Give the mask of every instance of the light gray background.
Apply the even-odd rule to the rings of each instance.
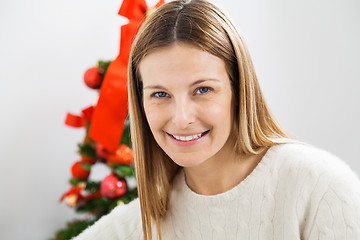
[[[84,130],[66,127],[63,123],[67,112],[79,113],[81,109],[96,103],[98,93],[85,87],[82,81],[84,71],[95,64],[98,59],[112,59],[116,57],[119,45],[119,27],[127,21],[116,14],[122,1],[116,0],[99,1],[89,0],[74,0],[51,1],[45,0],[19,1],[1,0],[0,5],[0,127],[0,239],[46,239],[52,236],[56,230],[65,226],[65,222],[75,217],[72,210],[58,203],[61,194],[67,190],[71,164],[78,159],[76,145],[84,137]],[[279,121],[290,134],[296,138],[327,150],[344,159],[359,174],[360,165],[357,151],[359,147],[360,99],[359,89],[360,73],[360,5],[358,0],[275,0],[271,1],[249,0],[233,1],[227,0],[215,1],[232,19],[247,43],[266,99]]]

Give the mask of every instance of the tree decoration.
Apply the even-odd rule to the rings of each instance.
[[[109,155],[107,159],[107,163],[110,164],[121,164],[132,165],[134,161],[134,158],[132,150],[127,145],[123,144],[121,144],[117,149],[115,153]]]
[[[96,156],[103,161],[106,162],[107,159],[109,155],[113,154],[103,146],[100,144],[96,144]]]
[[[103,81],[99,98],[93,117],[89,135],[93,139],[109,150],[114,152],[117,147],[123,131],[124,122],[127,116],[128,109],[127,88],[127,67],[129,55],[132,43],[137,32],[140,26],[145,19],[147,13],[152,11],[146,4],[145,0],[124,0],[119,10],[118,14],[129,19],[129,23],[121,27],[120,52],[116,59],[110,63],[109,67]],[[160,0],[154,7],[158,7],[164,3],[164,0]]]
[[[97,105],[84,108],[79,114],[67,113],[65,120],[66,125],[77,128],[85,128],[85,136],[83,140],[78,146],[79,159],[72,164],[71,171],[70,188],[61,196],[60,201],[65,203],[79,213],[86,213],[85,218],[71,221],[67,224],[65,228],[57,232],[54,240],[67,240],[73,238],[104,215],[108,213],[119,204],[127,204],[138,196],[136,186],[131,186],[126,182],[131,178],[135,179],[134,162],[134,156],[131,148],[130,129],[127,104],[127,63],[133,40],[140,26],[146,17],[152,10],[147,7],[145,0],[124,0],[118,14],[129,19],[129,23],[121,27],[120,53],[114,61],[98,61],[95,66],[91,67],[85,71],[83,80],[88,87],[95,90],[99,90],[100,95]],[[111,174],[100,181],[91,181],[91,171],[97,168],[91,168],[97,164],[104,164],[111,169]],[[155,8],[161,5],[165,2],[160,0]]]
[[[75,187],[71,187],[69,191],[63,194],[61,198],[60,197],[60,202],[63,202],[61,201],[66,200],[66,203],[69,205],[67,206],[73,207],[77,204],[83,200],[83,197],[81,193],[83,189],[83,187],[79,186]]]
[[[90,106],[82,110],[80,115],[76,115],[69,113],[68,112],[65,120],[65,124],[69,126],[79,128],[77,127],[82,127],[86,126],[86,123],[89,123],[91,119],[94,107],[92,106]]]
[[[101,68],[97,67],[92,67],[87,70],[84,75],[84,81],[87,86],[92,89],[98,89],[100,88],[103,77],[103,71]]]
[[[111,174],[106,177],[105,177],[101,183],[101,192],[102,196],[107,198],[112,199],[120,197],[124,195],[127,191],[127,185],[125,180],[123,179],[119,179],[114,175],[116,174]]]
[[[91,165],[95,164],[96,162],[96,158],[90,157],[91,156],[81,155],[81,159],[80,162],[85,163]]]
[[[72,176],[80,180],[85,180],[89,177],[91,168],[91,165],[84,163],[80,161],[74,163],[71,169]]]

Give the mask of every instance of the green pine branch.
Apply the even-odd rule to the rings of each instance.
[[[95,147],[91,144],[87,143],[82,143],[84,144],[78,144],[78,149],[79,147],[78,152],[79,154],[84,155],[90,157],[94,159],[97,159]]]
[[[103,71],[103,76],[105,76],[108,68],[111,62],[112,61],[105,61],[99,60],[97,64],[99,68],[101,68]]]
[[[122,136],[121,141],[120,143],[128,145],[131,149],[132,148],[130,132],[130,125],[129,118],[128,116],[126,120],[125,120],[123,132]]]

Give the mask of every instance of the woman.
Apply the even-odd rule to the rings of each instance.
[[[268,108],[261,92],[249,54],[244,43],[233,25],[219,9],[204,0],[183,1],[177,0],[166,4],[150,15],[141,28],[133,44],[129,62],[129,90],[131,126],[139,199],[125,206],[119,206],[83,233],[77,239],[291,239],[360,239],[360,181],[345,163],[328,153],[290,139],[275,121]]]

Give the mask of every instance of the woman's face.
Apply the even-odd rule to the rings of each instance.
[[[143,83],[143,103],[146,117],[153,135],[159,145],[176,164],[185,167],[192,167],[200,165],[210,159],[215,159],[219,156],[226,156],[230,142],[228,141],[232,127],[232,91],[230,81],[227,74],[224,61],[217,57],[188,44],[178,43],[157,50],[144,57],[140,63],[139,68]]]

